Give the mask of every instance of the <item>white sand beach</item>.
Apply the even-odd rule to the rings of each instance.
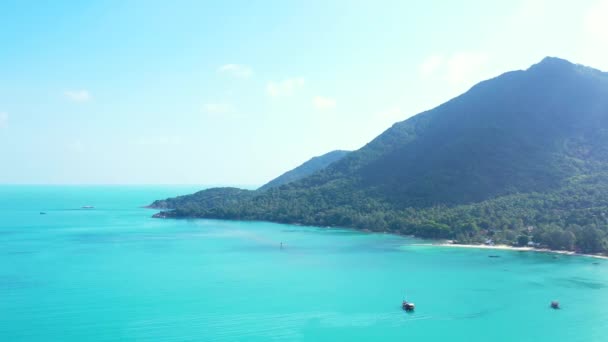
[[[588,254],[578,253],[572,251],[554,250],[546,249],[542,248],[524,247],[518,247],[506,245],[474,245],[466,244],[444,243],[434,243],[428,245],[445,247],[466,248],[484,249],[493,250],[504,250],[519,251],[534,252],[551,253],[564,255],[579,256],[583,256],[601,259],[608,259],[608,256],[592,254]]]

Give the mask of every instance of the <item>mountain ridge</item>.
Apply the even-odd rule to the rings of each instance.
[[[592,230],[602,245],[593,250],[606,251],[606,200],[592,189],[608,189],[605,174],[608,170],[608,73],[549,56],[526,70],[512,71],[479,83],[465,93],[434,108],[395,124],[360,149],[306,177],[250,197],[236,198],[234,203],[211,206],[180,207],[166,214],[171,217],[200,217],[261,220],[329,226],[337,225],[439,238],[455,238],[462,242],[477,241],[491,237],[499,241],[513,244],[518,237],[543,243],[552,248],[573,249],[587,248],[588,242],[581,242],[587,232]],[[581,201],[596,205],[582,209],[560,197],[573,192]],[[543,202],[550,206],[546,211],[560,214],[547,218],[542,210]],[[541,232],[533,238],[526,230],[531,225]],[[504,208],[506,198],[511,198],[512,207]],[[486,217],[477,211],[493,211]],[[520,207],[525,202],[530,208]],[[540,202],[536,194],[545,199]]]
[[[276,187],[298,180],[326,167],[335,162],[341,159],[351,151],[335,150],[319,156],[316,156],[303,163],[297,167],[291,170],[286,172],[258,188],[258,190],[265,190]]]
[[[351,151],[335,150],[325,154],[313,157],[307,161],[273,179],[255,190],[242,189],[233,187],[217,187],[202,190],[190,195],[185,195],[167,199],[154,201],[148,208],[168,210],[178,208],[211,207],[224,206],[239,200],[253,197],[255,194],[293,182],[312,174],[324,168],[346,156]]]

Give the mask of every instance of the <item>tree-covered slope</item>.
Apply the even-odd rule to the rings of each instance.
[[[297,167],[281,175],[262,186],[255,191],[230,187],[226,187],[212,188],[199,191],[193,194],[180,196],[156,201],[149,205],[148,208],[161,209],[165,210],[170,209],[175,209],[195,211],[206,209],[233,205],[240,201],[251,198],[263,191],[290,183],[303,178],[325,168],[329,165],[339,160],[349,153],[349,151],[335,150],[320,156],[314,157]]]
[[[510,72],[480,83],[464,94],[433,109],[396,124],[359,150],[302,179],[221,205],[179,206],[167,216],[190,216],[235,219],[250,219],[323,225],[337,225],[404,233],[430,237],[455,238],[461,241],[478,241],[490,237],[503,242],[513,243],[532,238],[550,247],[562,246],[589,251],[588,232],[593,232],[600,242],[601,250],[605,250],[607,204],[603,195],[608,185],[608,74],[555,58],[547,58],[527,70]]]
[[[260,187],[258,190],[265,190],[283,185],[303,178],[310,175],[315,172],[325,168],[331,164],[341,159],[349,153],[349,151],[335,150],[320,156],[314,157],[297,167],[283,174]]]
[[[199,191],[193,194],[180,196],[156,201],[147,207],[157,209],[174,209],[178,208],[196,210],[194,209],[204,208],[221,207],[230,205],[253,196],[254,191],[229,187],[222,187],[218,188],[212,188]]]
[[[608,95],[608,74],[549,57],[526,71],[511,72],[479,84],[466,93],[432,110],[396,124],[362,149],[354,152],[330,168],[322,182],[328,183],[333,179],[347,178],[357,182],[357,188],[369,190],[377,197],[383,198],[398,206],[424,207],[429,205],[470,203],[506,194],[526,191],[544,191],[555,189],[563,180],[582,172],[592,170],[598,162],[603,164],[607,161]]]

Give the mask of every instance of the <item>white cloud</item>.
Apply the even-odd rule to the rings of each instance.
[[[583,20],[585,32],[595,39],[596,39],[598,44],[608,44],[608,0],[600,0],[595,3],[587,12]]]
[[[312,100],[313,106],[317,109],[324,110],[328,109],[332,109],[336,107],[336,102],[334,99],[326,97],[319,96],[315,96]]]
[[[249,67],[245,65],[235,64],[226,64],[218,68],[218,72],[228,74],[238,78],[248,78],[252,76],[253,72],[253,70]]]
[[[92,97],[88,91],[86,90],[68,90],[64,92],[64,95],[70,100],[74,102],[85,102],[89,101]]]
[[[433,55],[426,58],[419,67],[419,70],[422,75],[426,77],[431,75],[435,73],[444,63],[444,57],[439,55]]]
[[[278,82],[269,82],[266,89],[269,96],[276,97],[289,96],[293,95],[294,91],[304,85],[304,79],[300,77],[298,78],[294,78],[288,79]]]
[[[4,112],[0,112],[0,128],[6,127],[8,124],[9,117],[8,113]]]
[[[477,52],[459,52],[452,55],[446,62],[447,71],[446,76],[446,80],[453,85],[461,85],[480,81],[479,77],[480,73],[488,59],[488,57],[485,53]]]
[[[230,104],[224,103],[208,103],[203,105],[203,111],[210,114],[223,114],[230,113],[234,111],[234,107]]]

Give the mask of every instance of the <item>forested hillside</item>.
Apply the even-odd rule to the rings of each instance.
[[[435,108],[394,125],[368,144],[304,178],[261,192],[240,194],[231,189],[225,201],[199,200],[176,206],[164,215],[172,217],[200,217],[273,221],[328,226],[342,226],[401,233],[427,237],[456,239],[461,242],[480,242],[490,238],[497,242],[524,244],[533,241],[552,248],[597,252],[606,252],[608,169],[608,74],[556,58],[547,58],[527,70],[510,72],[476,85],[470,91]]]

